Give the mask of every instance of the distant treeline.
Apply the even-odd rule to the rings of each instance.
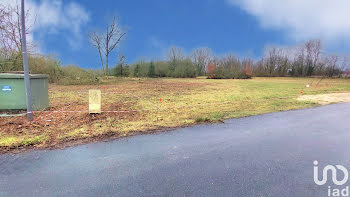
[[[259,60],[255,60],[248,58],[241,58],[230,53],[224,55],[220,57],[214,55],[209,48],[203,48],[195,49],[190,55],[186,56],[181,48],[175,47],[171,47],[167,55],[165,60],[155,61],[140,61],[130,65],[122,63],[115,68],[110,73],[117,76],[132,77],[178,77],[187,78],[199,76],[207,76],[211,78],[219,79],[223,78],[228,79],[244,79],[252,77],[284,77],[288,76],[297,77],[306,77],[315,76],[334,77],[347,75],[349,66],[348,58],[346,56],[342,57],[335,55],[327,54],[323,52],[320,40],[311,40],[303,44],[292,47],[277,47],[273,46],[265,49],[263,57]]]
[[[246,65],[246,60],[242,61],[232,55],[230,55],[220,58],[215,58],[209,48],[200,48],[193,51],[191,55],[186,56],[181,48],[177,47],[171,47],[165,59],[166,60],[144,61],[139,61],[130,65],[120,63],[111,71],[112,75],[127,77],[152,77],[150,78],[161,77],[186,78],[193,78],[199,76],[209,76],[208,70],[208,66],[215,63],[215,69],[211,71],[216,73],[214,78],[234,78],[238,79],[251,77],[251,72],[247,72]]]
[[[342,76],[347,77],[350,73],[347,58],[323,53],[320,40],[312,40],[301,45],[287,48],[281,47],[271,47],[266,49],[262,58],[257,60],[235,56],[231,53],[218,57],[214,55],[209,48],[200,48],[193,51],[190,55],[186,56],[182,49],[177,47],[171,47],[168,54],[164,60],[144,61],[139,61],[129,65],[122,60],[113,68],[108,68],[108,75],[120,77],[147,77],[154,78],[163,77],[186,78],[193,78],[199,76],[204,76],[215,79],[247,79],[253,77],[284,77],[288,76],[297,77],[308,77],[312,76],[333,77],[338,77]],[[31,73],[48,74],[50,82],[54,83],[67,85],[72,84],[89,84],[98,83],[100,78],[106,74],[101,69],[89,70],[81,68],[75,65],[61,66],[61,62],[52,56],[29,55],[29,67]],[[0,72],[15,71],[19,71],[23,70],[21,53],[15,52],[2,52],[0,49]]]
[[[266,50],[263,58],[251,65],[252,67],[252,72],[254,76],[263,76],[267,77],[272,76],[277,76],[281,77],[288,76],[299,77],[320,76],[324,76],[331,77],[340,76],[344,73],[348,73],[349,66],[348,57],[346,56],[342,57],[337,55],[327,54],[323,52],[322,47],[320,40],[310,40],[304,44],[297,46],[287,48],[285,47],[271,47]]]
[[[163,77],[186,78],[193,78],[199,75],[198,74],[195,65],[190,59],[184,59],[186,60],[181,60],[174,62],[162,61],[140,62],[133,64],[129,66],[124,65],[119,65],[114,69],[114,73],[116,76],[133,77],[148,77],[152,78]]]
[[[113,74],[117,76],[130,77],[145,77],[156,78],[161,77],[184,78],[193,78],[199,76],[207,76],[208,74],[207,70],[202,71],[202,72],[198,70],[198,66],[193,62],[189,59],[185,59],[174,62],[168,61],[162,61],[140,62],[136,63],[129,66],[125,66],[118,65],[114,70]],[[227,67],[221,66],[217,66],[214,72],[216,77],[211,78],[235,78],[239,79],[244,78],[249,78],[251,75],[244,69],[244,65],[245,61],[240,62],[237,58],[237,61]]]

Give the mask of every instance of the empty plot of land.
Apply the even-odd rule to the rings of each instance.
[[[147,133],[206,122],[213,122],[231,118],[241,117],[273,112],[311,107],[320,105],[318,101],[307,99],[299,99],[300,95],[314,95],[343,92],[350,92],[350,80],[344,79],[326,79],[319,82],[319,79],[311,78],[257,78],[250,80],[219,80],[197,79],[123,79],[116,78],[105,80],[101,85],[67,86],[49,85],[50,108],[45,112],[35,112],[35,122],[28,123],[24,117],[0,117],[0,151],[7,151],[18,150],[29,147],[45,148],[50,147],[58,147],[127,136],[143,133]],[[102,115],[88,115],[88,89],[100,89],[102,93]]]

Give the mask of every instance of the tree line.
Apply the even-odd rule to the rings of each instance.
[[[250,58],[242,58],[230,53],[220,56],[215,56],[209,48],[197,48],[193,52],[186,56],[183,50],[179,47],[171,47],[164,60],[150,61],[139,61],[130,65],[123,63],[119,63],[115,68],[113,75],[128,77],[177,77],[188,78],[200,76],[205,76],[216,79],[245,79],[253,77],[309,77],[313,76],[328,77],[333,77],[348,76],[349,72],[349,67],[348,56],[341,56],[328,54],[323,51],[321,41],[319,40],[311,40],[293,47],[279,47],[273,46],[265,49],[262,57],[257,60]]]
[[[252,65],[253,71],[253,76],[277,76],[282,77],[287,76],[300,77],[321,76],[325,76],[330,77],[339,76],[343,73],[348,71],[349,67],[348,56],[344,56],[342,57],[337,55],[329,54],[323,51],[321,41],[319,40],[309,40],[303,44],[288,48],[284,47],[271,47],[266,50],[264,55],[261,59],[257,61]]]

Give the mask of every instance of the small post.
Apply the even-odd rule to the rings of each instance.
[[[31,91],[29,74],[28,59],[27,55],[26,38],[26,34],[25,17],[25,13],[24,0],[22,0],[21,3],[21,19],[22,47],[23,66],[24,68],[24,79],[26,92],[27,102],[27,115],[28,121],[33,121],[32,103],[31,100]]]
[[[100,114],[101,112],[101,90],[89,90],[89,113],[92,114]]]

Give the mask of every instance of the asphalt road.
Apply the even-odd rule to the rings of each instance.
[[[108,142],[85,145],[62,150],[48,151],[38,151],[15,155],[0,155],[0,196],[183,196],[327,196],[328,185],[334,186],[329,178],[329,184],[320,187],[313,182],[313,161],[318,159],[320,168],[325,166],[338,164],[343,165],[350,170],[350,103],[346,103],[310,109],[276,113],[226,121],[225,124],[203,125],[190,128],[186,128],[160,134],[139,136]],[[350,186],[349,180],[345,186]]]

